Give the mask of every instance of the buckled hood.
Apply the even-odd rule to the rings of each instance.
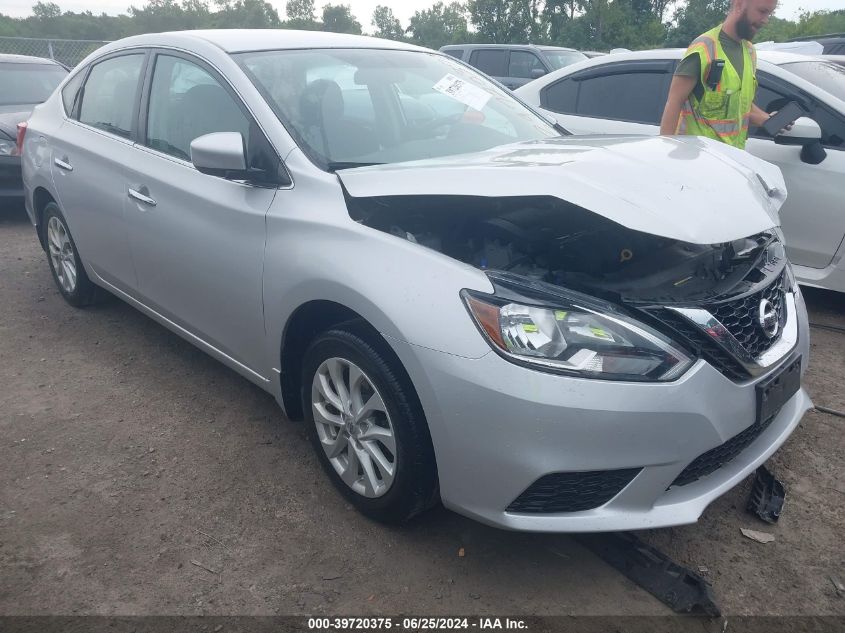
[[[778,212],[786,197],[786,188],[779,168],[739,150],[701,137],[603,136],[566,137],[500,146],[476,153],[343,170],[336,173],[351,197],[416,195],[465,195],[487,197],[554,196],[637,231],[698,244],[714,244],[735,240],[779,225]]]

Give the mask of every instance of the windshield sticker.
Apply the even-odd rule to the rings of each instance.
[[[434,89],[476,110],[482,110],[492,96],[488,92],[451,74],[447,74],[433,86]]]

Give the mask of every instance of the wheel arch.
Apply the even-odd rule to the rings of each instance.
[[[44,186],[37,186],[33,193],[33,208],[36,224],[36,232],[42,248],[46,251],[46,234],[43,220],[45,207],[51,202],[58,204],[56,199]]]
[[[310,300],[295,309],[287,321],[282,334],[280,350],[280,386],[282,401],[288,419],[302,419],[303,415],[301,400],[301,369],[305,353],[311,343],[319,334],[341,324],[347,324],[378,347],[381,352],[391,357],[402,372],[402,376],[412,390],[412,396],[419,404],[419,397],[404,365],[389,343],[369,320],[354,310],[338,302],[329,300]]]

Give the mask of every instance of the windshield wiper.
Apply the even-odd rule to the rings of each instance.
[[[365,162],[343,161],[331,161],[327,163],[327,169],[332,172],[339,170],[359,167],[363,167],[386,164],[379,162]]]

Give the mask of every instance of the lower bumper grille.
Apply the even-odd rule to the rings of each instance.
[[[576,512],[597,508],[608,502],[633,480],[642,468],[634,468],[620,470],[554,473],[546,475],[536,481],[508,506],[507,512],[534,513]]]
[[[767,429],[774,418],[774,415],[765,420],[756,422],[746,429],[724,443],[701,455],[688,465],[669,486],[681,486],[691,483],[712,473],[735,458]]]

